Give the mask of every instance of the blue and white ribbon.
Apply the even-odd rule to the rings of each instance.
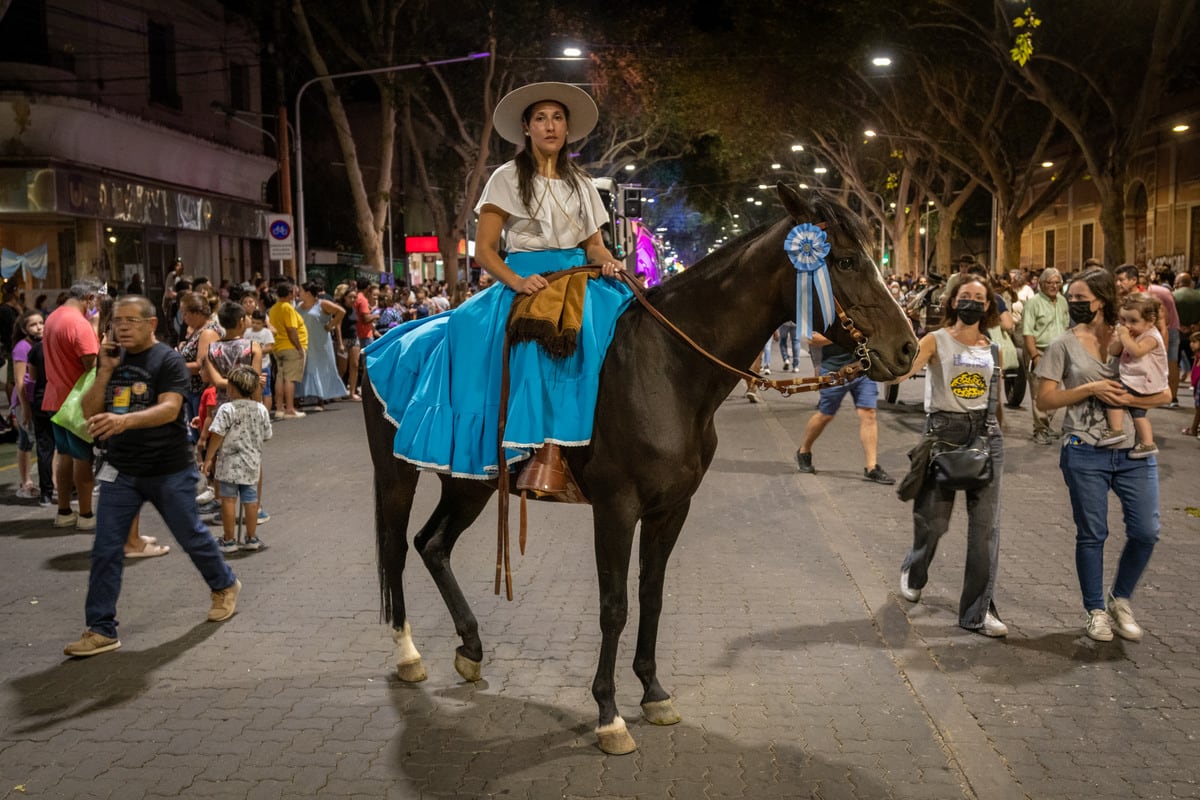
[[[834,298],[826,258],[831,249],[823,229],[810,223],[801,223],[792,229],[785,240],[784,248],[797,271],[796,318],[799,336],[808,342],[813,337],[812,318],[812,296],[815,289],[824,322],[827,326],[834,317]]]

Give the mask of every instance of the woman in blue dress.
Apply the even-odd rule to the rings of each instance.
[[[585,137],[596,124],[598,113],[594,100],[578,87],[559,83],[537,83],[512,91],[499,102],[494,113],[495,130],[503,139],[523,147],[514,160],[501,165],[490,178],[475,209],[479,215],[475,260],[498,281],[455,309],[398,326],[364,350],[370,382],[396,432],[393,445],[395,455],[427,470],[483,480],[498,474],[498,421],[504,329],[515,294],[534,295],[549,285],[543,274],[585,264],[601,265],[604,277],[588,281],[581,328],[573,356],[552,359],[534,341],[512,345],[510,355],[510,389],[504,446],[506,463],[521,461],[546,445],[580,446],[590,442],[600,370],[618,318],[633,297],[629,289],[613,276],[623,267],[603,243],[600,228],[609,218],[590,179],[570,158],[566,145]],[[508,258],[499,255],[502,233]]]
[[[337,369],[335,350],[331,335],[341,338],[341,322],[345,312],[341,305],[319,297],[324,290],[323,282],[311,281],[301,285],[300,303],[297,308],[303,318],[308,334],[308,346],[302,379],[295,389],[295,397],[311,400],[316,404],[312,410],[323,410],[322,402],[346,397],[348,393]]]

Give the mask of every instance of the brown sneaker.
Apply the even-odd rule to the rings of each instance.
[[[65,655],[75,657],[88,657],[112,651],[122,647],[119,639],[107,637],[101,634],[86,629],[79,640],[68,645],[64,650]]]
[[[242,587],[241,581],[235,578],[234,584],[222,590],[212,592],[212,606],[207,617],[208,621],[217,622],[222,622],[232,617],[236,610],[237,600]]]

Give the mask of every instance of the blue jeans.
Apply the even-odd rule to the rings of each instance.
[[[235,577],[219,550],[215,539],[199,518],[195,496],[198,473],[193,465],[173,474],[139,478],[119,473],[112,482],[98,480],[100,490],[85,612],[88,629],[111,638],[117,637],[116,606],[121,587],[124,561],[124,546],[133,520],[147,501],[154,506],[179,544],[192,560],[212,591],[220,591],[234,584]]]
[[[780,338],[780,349],[781,355],[786,362],[790,362],[794,368],[799,358],[800,352],[800,346],[797,326],[795,323],[789,322],[783,324],[778,330]]]
[[[1108,491],[1115,492],[1121,504],[1125,527],[1126,541],[1121,553],[1111,593],[1118,598],[1130,598],[1151,556],[1159,535],[1158,480],[1156,457],[1134,460],[1128,457],[1129,449],[1096,448],[1068,435],[1061,450],[1060,467],[1069,492],[1076,529],[1076,566],[1085,610],[1105,609],[1103,586],[1103,565],[1104,545],[1109,532],[1107,505]]]

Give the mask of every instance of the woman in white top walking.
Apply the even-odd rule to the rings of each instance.
[[[940,539],[948,530],[956,492],[939,487],[927,468],[932,440],[961,444],[972,442],[977,436],[986,438],[991,462],[991,480],[980,488],[965,490],[968,516],[966,563],[959,609],[959,626],[989,637],[1004,637],[1008,631],[995,609],[994,592],[998,569],[1000,489],[1003,466],[1003,438],[1000,427],[996,375],[998,355],[983,331],[1000,322],[994,296],[983,278],[966,273],[953,276],[946,289],[944,327],[923,337],[910,375],[929,365],[926,381],[926,438],[913,461],[913,472],[900,486],[901,497],[913,500],[914,543],[901,568],[900,592],[907,601],[919,602]]]

